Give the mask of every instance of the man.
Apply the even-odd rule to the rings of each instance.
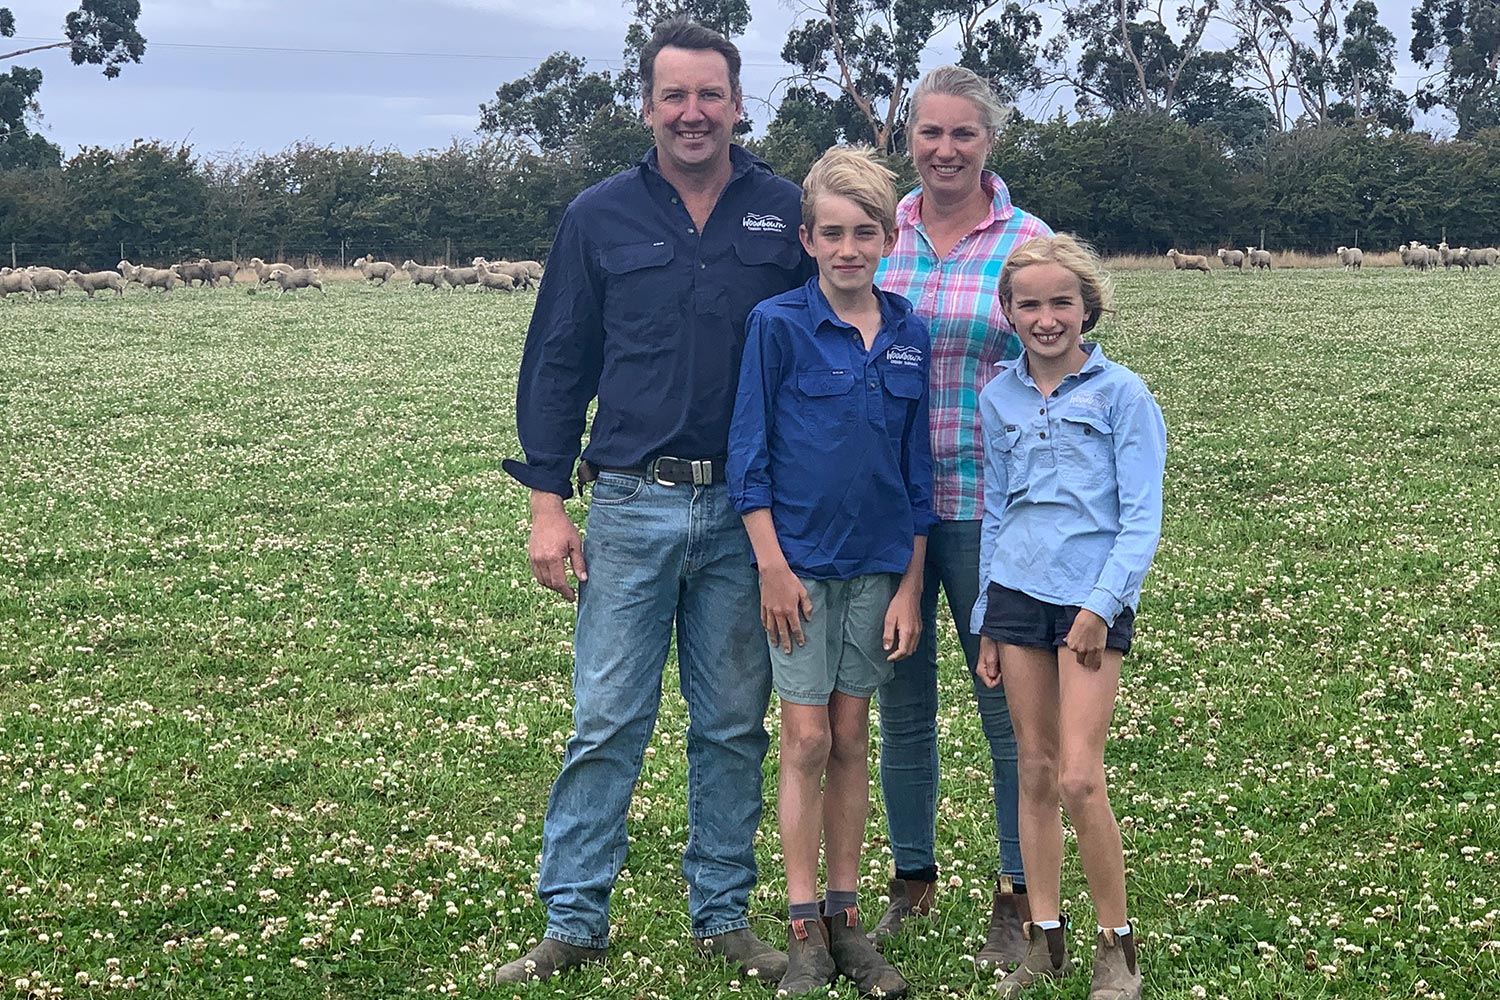
[[[518,391],[518,430],[527,461],[506,463],[506,470],[531,490],[530,562],[538,582],[573,601],[570,568],[579,585],[574,677],[575,731],[549,800],[538,890],[549,911],[545,939],[495,974],[499,985],[544,977],[605,955],[610,893],[627,854],[627,809],[659,707],[662,673],[676,624],[680,685],[690,713],[687,740],[689,837],[684,857],[694,942],[700,952],[723,956],[754,976],[778,982],[787,959],[749,931],[745,908],[757,877],[752,843],[760,818],[770,672],[749,541],[725,486],[724,460],[749,308],[800,283],[812,272],[797,242],[800,190],[730,141],[741,107],[738,50],[722,36],[682,18],[660,25],[640,57],[644,116],[656,140],[639,165],[586,190],[570,204],[559,227],[528,335]],[[590,402],[599,403],[579,472],[580,484],[593,483],[586,544],[563,509]]]

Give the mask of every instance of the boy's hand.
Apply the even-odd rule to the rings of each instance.
[[[762,571],[760,584],[762,623],[772,642],[787,653],[791,653],[793,640],[800,647],[806,645],[801,625],[802,620],[811,620],[813,608],[811,600],[802,582],[789,567],[784,565],[778,568]]]
[[[1107,640],[1108,626],[1107,622],[1095,613],[1086,609],[1079,610],[1065,640],[1065,645],[1074,652],[1082,665],[1087,669],[1096,671],[1102,667],[1102,654]]]
[[[999,642],[981,635],[980,642],[979,656],[975,668],[975,673],[985,686],[992,689],[998,686],[1002,680]]]
[[[887,659],[891,663],[907,658],[915,651],[922,629],[918,593],[902,585],[890,601],[884,621],[883,648],[889,652]]]

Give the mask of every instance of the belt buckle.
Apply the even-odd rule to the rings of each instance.
[[[684,460],[669,456],[660,456],[649,465],[650,477],[655,483],[669,487],[678,485],[680,481],[662,479],[660,472],[660,463],[667,461],[688,465],[691,472],[691,483],[696,486],[704,486],[711,485],[713,480],[712,460]]]
[[[651,462],[648,469],[649,473],[649,479],[655,483],[663,486],[672,487],[679,484],[674,480],[666,480],[661,477],[660,468],[661,463],[665,461],[680,461],[669,456],[660,456]]]

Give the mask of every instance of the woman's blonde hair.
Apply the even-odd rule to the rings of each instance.
[[[801,205],[802,223],[811,231],[814,224],[815,202],[819,195],[833,195],[843,197],[854,203],[873,219],[881,224],[886,234],[896,232],[895,217],[897,201],[894,173],[875,159],[874,150],[867,146],[835,146],[826,151],[812,167],[803,181]]]
[[[920,80],[910,95],[907,125],[907,150],[911,151],[921,104],[926,97],[936,95],[950,96],[966,99],[974,105],[983,126],[987,131],[992,142],[1009,117],[1009,112],[1000,104],[988,82],[969,69],[953,65],[945,65],[933,69]]]
[[[1067,233],[1030,239],[1010,253],[1002,269],[997,293],[1002,302],[1009,303],[1012,297],[1015,272],[1034,264],[1055,263],[1072,272],[1079,280],[1082,300],[1087,314],[1083,328],[1085,332],[1091,330],[1103,312],[1112,311],[1113,283],[1098,254],[1090,245]]]

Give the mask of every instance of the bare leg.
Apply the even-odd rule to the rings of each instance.
[[[828,708],[832,737],[823,802],[826,848],[827,886],[830,890],[855,891],[858,885],[859,859],[869,806],[869,698],[858,698],[834,691]]]
[[[819,854],[822,839],[824,806],[821,782],[829,764],[830,732],[828,706],[794,704],[783,700],[781,704],[780,762],[777,811],[790,902],[816,901]]]
[[[1096,671],[1085,668],[1070,649],[1058,649],[1058,669],[1063,717],[1059,764],[1059,791],[1077,835],[1080,858],[1101,927],[1124,927],[1127,914],[1122,841],[1109,799],[1103,757],[1119,683],[1122,654],[1115,650],[1104,650],[1102,667]]]
[[[1058,779],[1058,767],[1060,742],[1058,660],[1054,651],[1002,644],[1000,648],[1002,677],[1017,744],[1019,791],[1018,825],[1032,921],[1057,920],[1060,913],[1060,874],[1063,846]]]

